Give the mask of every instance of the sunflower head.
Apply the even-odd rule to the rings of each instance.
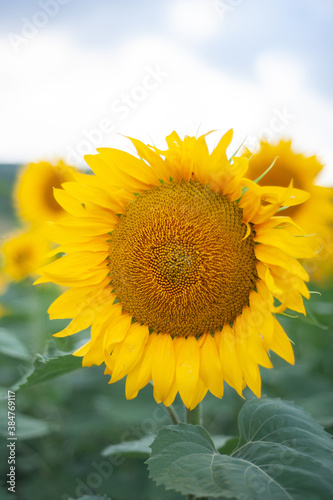
[[[64,209],[55,199],[53,193],[53,188],[60,188],[63,182],[74,181],[76,170],[61,161],[54,165],[48,162],[31,163],[23,167],[18,175],[14,190],[14,203],[18,214],[23,220],[31,223],[36,226],[47,221],[52,221],[56,220],[65,213]]]
[[[333,189],[317,185],[317,177],[324,167],[315,156],[308,157],[294,151],[291,140],[287,141],[281,140],[278,144],[272,145],[265,141],[261,142],[259,151],[252,155],[248,151],[244,152],[249,159],[248,177],[253,180],[259,177],[276,158],[275,166],[261,180],[261,185],[282,186],[287,186],[292,180],[295,187],[309,192],[312,197],[303,204],[290,207],[284,213],[293,217],[294,221],[302,227],[307,234],[314,235],[309,241],[315,253],[315,258],[305,262],[305,266],[311,274],[311,278],[322,283],[329,280],[333,273]]]
[[[56,335],[61,337],[77,333],[91,325],[91,340],[73,354],[83,357],[84,366],[104,363],[113,383],[126,376],[126,396],[131,399],[152,379],[156,401],[171,405],[178,391],[187,408],[194,408],[209,390],[217,397],[222,397],[224,380],[241,394],[246,384],[259,397],[261,384],[259,365],[272,368],[268,353],[271,349],[292,364],[294,360],[291,343],[274,315],[288,308],[305,314],[302,297],[310,298],[306,285],[308,275],[296,258],[310,258],[313,254],[302,231],[289,216],[276,214],[282,208],[298,205],[308,199],[308,194],[289,183],[286,187],[261,186],[244,177],[249,166],[247,157],[233,157],[229,162],[226,151],[232,137],[231,130],[220,141],[210,154],[204,136],[181,139],[174,131],[167,139],[168,149],[160,150],[133,139],[139,158],[118,150],[103,148],[85,158],[95,175],[81,175],[76,181],[62,184],[63,190],[55,190],[55,197],[72,215],[52,226],[52,234],[65,256],[43,268],[38,282],[52,281],[70,288],[49,307],[50,318],[73,318],[70,324]]]
[[[2,264],[1,269],[1,276],[3,283],[10,281],[19,281],[31,275],[35,274],[37,269],[46,262],[45,254],[50,250],[49,244],[43,235],[38,230],[30,230],[26,232],[17,231],[7,236],[2,242],[1,251]]]

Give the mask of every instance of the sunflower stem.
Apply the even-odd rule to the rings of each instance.
[[[201,405],[199,404],[192,410],[190,410],[186,408],[186,423],[188,423],[194,425],[201,425],[202,423],[201,410]]]
[[[202,423],[201,405],[199,404],[192,410],[187,409],[189,408],[185,408],[185,422],[193,425],[201,425]],[[198,498],[194,495],[191,494],[187,495],[187,500],[194,500]],[[201,498],[197,500],[205,500]]]
[[[173,424],[178,425],[181,421],[176,411],[172,405],[168,406],[165,406],[166,411],[168,412],[170,417]]]

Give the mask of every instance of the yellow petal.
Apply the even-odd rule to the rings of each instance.
[[[228,159],[226,151],[232,140],[233,134],[233,130],[231,129],[225,134],[224,134],[215,148],[212,152],[210,156],[210,165],[213,170],[221,169],[224,164],[228,163]]]
[[[111,183],[115,187],[117,187],[134,192],[138,192],[149,189],[150,185],[130,175],[124,171],[118,168],[117,164],[113,163],[112,152],[110,155],[106,148],[102,148],[101,153],[103,154],[91,155],[86,155],[85,159],[87,163],[96,175],[103,179],[107,184]]]
[[[175,376],[169,392],[169,393],[165,399],[164,401],[164,405],[168,407],[169,406],[173,403],[176,396],[178,392],[178,388]]]
[[[310,246],[309,246],[306,238],[299,237],[290,235],[286,230],[282,229],[270,229],[255,235],[254,241],[281,249],[287,254],[293,257],[300,258],[310,258],[314,256],[314,253]]]
[[[119,344],[121,347],[116,357],[112,375],[111,383],[118,381],[131,371],[140,360],[149,336],[148,327],[146,326],[142,326],[138,323],[134,323],[129,330],[123,342]]]
[[[108,253],[106,252],[78,252],[68,255],[66,255],[46,266],[41,269],[41,273],[45,272],[50,275],[53,274],[64,276],[76,276],[82,274],[82,269],[88,270],[83,272],[92,273],[93,268],[97,266],[106,260]]]
[[[107,209],[116,213],[123,213],[125,206],[124,208],[125,203],[121,198],[121,193],[119,190],[114,193],[119,196],[111,196],[106,189],[102,189],[97,186],[92,186],[86,183],[73,182],[69,182],[62,185],[63,189],[79,201],[81,204],[90,203],[96,204]]]
[[[298,261],[286,254],[281,250],[268,245],[259,244],[255,246],[255,252],[257,259],[268,264],[278,265],[287,270],[293,274],[306,281],[309,281],[309,277],[305,270]]]
[[[276,186],[261,186],[265,194],[265,200],[271,202],[277,198],[281,200],[282,206],[294,206],[305,202],[310,198],[310,194],[306,191],[295,188],[293,188],[291,184],[288,188],[284,188]]]
[[[234,329],[238,340],[236,345],[238,357],[242,368],[243,376],[244,380],[248,386],[257,397],[260,398],[261,392],[261,379],[258,365],[248,354],[248,343],[246,342],[247,332],[244,328],[243,322],[241,316],[237,316],[234,326]]]
[[[107,288],[109,279],[103,281],[100,287],[96,287],[96,285],[86,287],[74,288],[67,290],[54,301],[48,309],[48,313],[51,319],[57,319],[72,318],[76,315],[93,300],[100,294],[109,294],[110,300],[112,299],[111,288]]]
[[[271,217],[268,221],[266,221],[261,224],[257,224],[256,227],[256,234],[261,234],[267,230],[268,229],[279,227],[287,227],[291,226],[297,229],[299,235],[300,234],[305,234],[301,227],[294,222],[290,217],[286,216],[273,216],[275,217]]]
[[[248,168],[248,159],[244,157],[232,157],[232,163],[226,166],[226,171],[228,174],[225,185],[223,188],[223,194],[228,194],[230,200],[234,201],[240,198],[242,194],[242,179],[246,172]]]
[[[237,341],[233,330],[229,325],[225,325],[221,332],[216,333],[215,336],[220,357],[222,368],[223,377],[227,383],[237,391],[240,396],[242,396],[242,369],[238,357],[236,345]]]
[[[175,370],[175,355],[173,341],[169,334],[160,334],[155,338],[154,347],[155,354],[152,363],[152,378],[154,385],[154,395],[156,400],[164,401],[168,395],[174,378]]]
[[[212,394],[219,398],[223,397],[223,379],[221,363],[216,345],[213,338],[210,333],[206,335],[203,343],[200,347],[200,376],[204,384]]]
[[[77,217],[85,216],[85,210],[81,203],[76,200],[67,193],[62,189],[58,189],[54,188],[53,191],[54,197],[59,204],[70,214]]]
[[[111,349],[112,344],[122,342],[131,326],[132,316],[126,313],[121,314],[121,308],[120,304],[116,304],[116,306],[119,306],[115,312],[109,320],[105,333],[104,349]]]
[[[92,240],[87,241],[78,243],[73,243],[59,246],[53,249],[52,251],[48,252],[47,256],[50,257],[54,256],[60,253],[70,254],[71,253],[75,253],[83,251],[100,252],[109,252],[109,243],[105,239],[105,237],[96,237]]]
[[[169,182],[169,173],[165,166],[164,160],[148,146],[143,143],[137,139],[129,138],[134,145],[140,157],[148,162],[157,175],[157,177],[165,182]]]
[[[197,385],[195,389],[193,398],[190,404],[189,409],[192,410],[202,401],[206,394],[208,390],[208,389],[205,385],[200,376],[199,377],[197,383]]]
[[[141,181],[147,185],[159,185],[158,179],[154,170],[141,160],[128,153],[121,150],[110,148],[98,148],[97,150],[109,168],[108,175],[110,175],[110,170],[112,173],[116,170],[120,170],[130,176],[135,180]]]
[[[276,318],[274,318],[274,336],[273,343],[271,349],[277,354],[291,364],[294,364],[294,355],[292,347],[289,339],[284,331],[282,327]]]
[[[147,385],[151,379],[152,365],[153,360],[155,353],[153,343],[157,333],[153,333],[149,336],[144,352],[144,354],[139,362],[128,374],[126,380],[126,399],[133,399],[143,387]]]
[[[310,299],[310,294],[306,285],[303,280],[278,266],[271,265],[270,268],[273,277],[281,283],[281,279],[284,284],[284,288],[287,287],[295,289],[302,294],[305,298]]]
[[[193,398],[198,379],[199,374],[200,356],[198,344],[194,336],[186,338],[182,338],[177,341],[181,343],[180,350],[178,356],[176,368],[176,377],[179,393],[186,407],[189,408]]]
[[[105,333],[105,323],[109,315],[109,309],[113,309],[114,306],[108,306],[98,314],[95,318],[91,328],[91,339],[88,350],[85,354],[83,360],[83,366],[87,366],[98,365],[102,364],[104,360],[104,352],[102,347]]]
[[[282,289],[282,293],[276,296],[281,303],[280,306],[275,307],[274,311],[277,313],[281,312],[288,308],[294,311],[302,313],[306,316],[306,311],[303,303],[303,299],[301,295],[298,290],[291,286],[290,281],[284,281],[276,277],[275,279],[278,285]]]
[[[277,287],[277,286],[272,275],[268,266],[262,262],[258,262],[256,266],[259,278],[264,281],[271,292],[275,295],[283,292],[280,288]]]
[[[114,227],[118,222],[118,217],[111,212],[107,212],[103,218],[91,217],[72,217],[68,216],[60,221],[62,222],[54,225],[58,228],[62,228],[67,232],[73,231],[79,235],[88,237],[97,236],[103,234],[108,234]]]
[[[239,207],[243,209],[243,215],[244,221],[248,222],[252,222],[253,219],[255,215],[258,211],[260,207],[260,198],[250,191],[246,192],[239,202]]]
[[[295,290],[290,290],[285,294],[283,294],[280,298],[278,297],[281,302],[281,304],[275,307],[274,312],[279,313],[284,312],[287,308],[293,311],[298,312],[306,316],[306,310],[301,295]]]
[[[266,352],[261,334],[264,324],[266,315],[272,316],[269,311],[258,311],[248,308],[244,308],[242,315],[242,322],[243,330],[247,336],[239,340],[244,344],[244,350],[251,359],[254,362],[266,368],[272,368],[272,364]]]
[[[73,318],[69,325],[66,328],[59,332],[52,335],[60,338],[72,335],[89,327],[92,323],[95,317],[95,313],[94,309],[89,306],[80,311],[80,312],[77,316]]]
[[[252,325],[252,328],[257,329],[262,339],[263,346],[265,351],[269,350],[273,337],[274,328],[273,319],[269,305],[269,303],[262,299],[261,295],[255,292],[251,292],[250,297],[250,302],[251,312],[256,311],[258,315],[256,324]],[[272,366],[269,360],[267,363],[269,368]],[[267,366],[264,363],[263,366]]]
[[[109,269],[104,264],[102,268],[96,268],[96,270],[88,274],[84,275],[78,275],[73,277],[61,276],[44,272],[42,278],[40,278],[33,284],[52,282],[56,283],[63,286],[74,287],[83,287],[91,285],[100,285],[104,280],[109,273]]]
[[[265,305],[265,309],[267,309],[271,311],[273,310],[274,302],[274,298],[272,293],[267,286],[265,282],[265,281],[258,279],[256,283],[256,285],[257,291],[261,299]]]

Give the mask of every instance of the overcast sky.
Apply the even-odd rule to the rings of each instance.
[[[164,147],[164,137],[175,129],[181,135],[194,135],[214,129],[223,132],[234,127],[234,150],[245,138],[249,147],[255,147],[260,137],[276,140],[281,137],[293,138],[295,150],[317,155],[327,164],[321,182],[333,185],[333,161],[332,128],[333,96],[332,92],[333,2],[329,0],[150,0],[143,1],[86,0],[0,1],[0,162],[24,162],[63,157],[70,163],[80,164],[85,153],[90,153],[102,145],[131,149],[122,134]],[[217,140],[217,134],[211,138],[212,143]]]

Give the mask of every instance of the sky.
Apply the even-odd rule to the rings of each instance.
[[[119,147],[128,151],[134,150],[125,136],[131,136],[163,148],[166,136],[175,130],[181,135],[196,135],[216,130],[209,138],[211,148],[225,131],[234,128],[233,153],[243,141],[251,149],[256,149],[261,138],[276,142],[281,138],[291,138],[296,152],[317,156],[326,166],[319,180],[324,185],[333,185],[333,152],[332,135],[333,95],[332,90],[333,4],[331,0],[215,0],[94,0],[17,0],[13,2],[0,1],[0,163],[24,163],[32,161],[65,159],[69,164],[82,165],[84,155],[104,146]]]

